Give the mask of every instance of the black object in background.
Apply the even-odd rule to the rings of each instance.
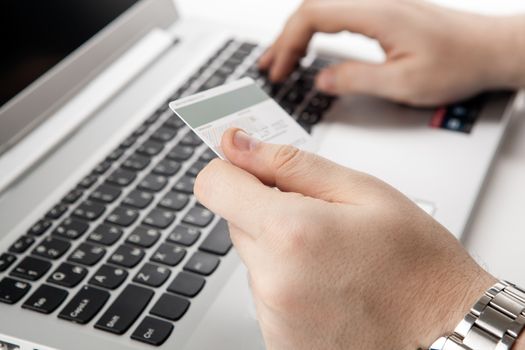
[[[2,51],[0,58],[0,106],[8,101],[68,55],[88,40],[139,0],[47,0],[43,1],[33,0],[1,0],[0,5],[0,12],[2,19],[0,20]]]

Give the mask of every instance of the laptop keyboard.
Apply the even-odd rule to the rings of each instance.
[[[180,88],[144,122],[24,234],[19,237],[6,252],[0,254],[0,303],[15,304],[23,299],[22,308],[45,314],[57,313],[58,318],[84,325],[95,319],[94,328],[116,334],[123,334],[132,329],[130,338],[151,345],[160,345],[170,336],[175,325],[191,308],[191,304],[205,286],[207,278],[220,268],[221,258],[228,254],[232,246],[226,222],[198,203],[192,194],[195,177],[215,156],[167,107],[169,101],[218,86],[226,82],[247,76],[252,78],[307,130],[320,120],[333,101],[333,97],[317,92],[313,87],[315,74],[329,62],[318,58],[304,61],[284,84],[271,84],[255,64],[263,50],[255,44],[230,40]]]

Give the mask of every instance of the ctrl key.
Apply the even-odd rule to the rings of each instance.
[[[97,314],[107,301],[110,295],[108,292],[92,287],[84,286],[66,306],[60,313],[58,316],[59,318],[82,324],[86,324]]]
[[[0,301],[9,304],[13,304],[19,301],[23,297],[27,294],[31,287],[29,283],[23,282],[10,278],[5,277],[0,283]]]
[[[149,317],[145,317],[144,319],[136,329],[131,336],[132,339],[146,343],[152,345],[159,346],[164,343],[171,334],[173,330],[174,326],[170,323],[155,318]]]

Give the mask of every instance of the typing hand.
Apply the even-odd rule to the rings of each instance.
[[[381,349],[410,350],[429,345],[446,331],[452,331],[476,300],[495,281],[473,261],[449,232],[395,189],[375,178],[340,166],[317,156],[290,147],[259,143],[240,131],[230,130],[223,136],[222,147],[230,162],[215,159],[199,174],[195,186],[195,192],[200,202],[229,221],[232,241],[248,269],[260,324],[268,350],[340,349]]]
[[[334,33],[344,31],[359,33],[378,40],[386,54],[386,61],[380,65],[350,60],[325,70],[317,77],[317,87],[324,92],[335,94],[357,93],[368,94],[390,99],[408,104],[424,106],[442,104],[467,97],[483,90],[497,88],[517,88],[525,85],[525,75],[522,62],[525,58],[524,17],[488,17],[449,10],[423,1],[411,0],[350,0],[346,1],[332,0],[312,0],[304,2],[290,18],[281,34],[270,49],[261,57],[259,64],[261,69],[270,70],[270,79],[281,80],[287,76],[306,51],[308,44],[315,32]]]

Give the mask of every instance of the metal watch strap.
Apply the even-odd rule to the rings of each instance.
[[[525,326],[525,291],[514,285],[505,281],[500,281],[491,288],[487,290],[457,327],[452,335],[446,338],[442,350],[510,350],[516,340]]]

